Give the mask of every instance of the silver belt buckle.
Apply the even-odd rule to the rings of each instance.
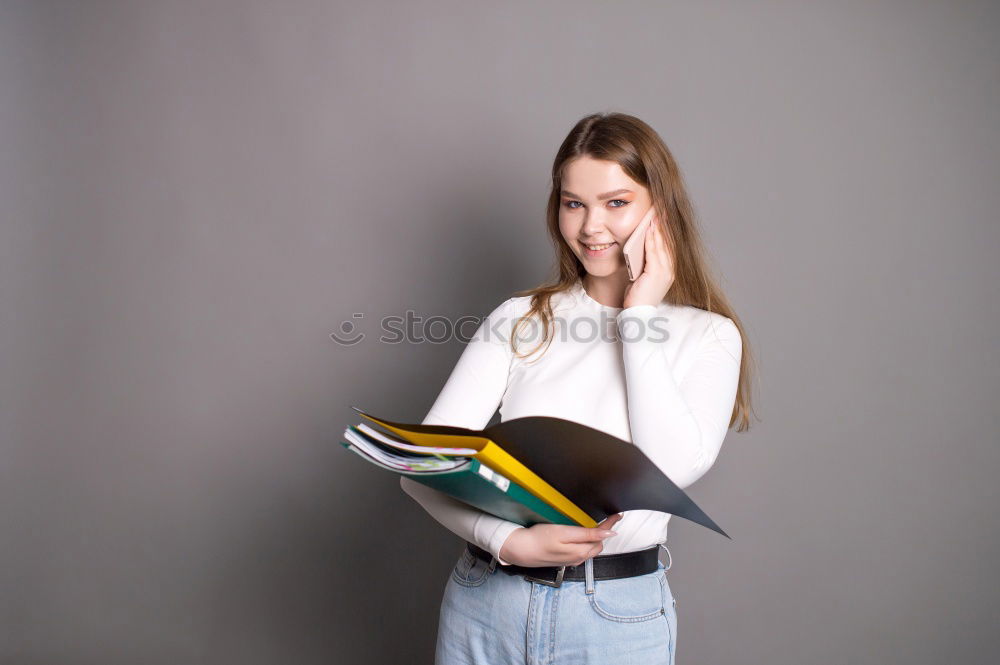
[[[544,579],[533,577],[529,575],[524,575],[524,579],[528,581],[532,581],[557,588],[561,587],[566,566],[562,565],[558,570],[555,581],[551,581]]]

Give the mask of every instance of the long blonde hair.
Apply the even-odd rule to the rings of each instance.
[[[510,341],[516,357],[528,357],[544,344],[547,350],[553,336],[551,296],[572,289],[586,274],[585,268],[564,240],[559,228],[559,215],[563,171],[568,161],[582,156],[617,162],[628,176],[649,190],[660,225],[673,255],[675,279],[664,301],[678,305],[689,305],[726,316],[737,326],[743,342],[739,382],[733,413],[729,425],[738,424],[736,431],[748,431],[751,411],[750,368],[753,360],[742,324],[709,270],[707,256],[680,170],[663,140],[649,125],[634,116],[616,112],[590,114],[576,123],[559,148],[552,167],[552,186],[546,210],[547,229],[556,250],[555,274],[550,283],[518,292],[517,296],[532,296],[529,309],[517,322]],[[535,315],[539,317],[545,333],[538,345],[527,354],[519,354],[516,343],[517,331]]]

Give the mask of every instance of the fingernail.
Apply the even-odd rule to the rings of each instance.
[[[618,535],[617,532],[613,531],[602,531],[601,533],[601,537],[604,538],[612,537]]]

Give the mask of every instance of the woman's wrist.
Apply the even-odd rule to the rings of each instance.
[[[510,562],[511,558],[511,547],[519,532],[525,531],[525,527],[519,527],[510,532],[498,552],[498,558],[504,562]]]

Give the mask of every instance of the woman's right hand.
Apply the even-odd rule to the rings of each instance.
[[[576,566],[597,555],[603,550],[604,539],[618,534],[609,530],[624,516],[619,512],[608,517],[596,527],[592,528],[577,526],[539,523],[526,528],[521,526],[510,534],[499,552],[500,558],[511,564],[529,567],[558,566]]]

